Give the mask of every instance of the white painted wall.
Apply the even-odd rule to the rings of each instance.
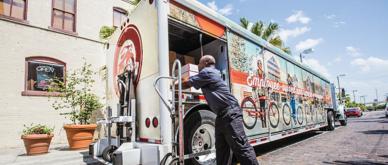
[[[53,110],[48,97],[32,96],[22,96],[21,93],[24,89],[25,77],[25,58],[32,56],[45,56],[55,58],[63,61],[66,63],[68,71],[81,66],[83,62],[81,58],[85,58],[87,62],[92,64],[96,71],[101,67],[105,65],[106,55],[103,44],[99,40],[99,31],[101,26],[105,25],[112,26],[113,22],[113,7],[116,6],[126,9],[130,8],[129,3],[119,0],[77,0],[77,32],[79,37],[70,36],[54,32],[46,29],[51,25],[51,0],[30,0],[28,3],[27,19],[29,26],[24,25],[0,19],[0,54],[2,58],[0,62],[0,131],[2,134],[0,137],[0,148],[13,147],[23,147],[23,143],[20,138],[24,124],[37,123],[45,124],[55,127],[54,144],[63,143],[67,143],[66,136],[62,126],[67,123],[71,123],[71,121],[59,115],[60,112]],[[95,93],[99,95],[102,100],[105,95],[105,83],[98,74],[96,77]]]

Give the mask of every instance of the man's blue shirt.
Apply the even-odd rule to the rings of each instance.
[[[238,102],[236,98],[231,94],[227,85],[225,81],[222,79],[220,71],[219,71],[213,67],[207,67],[203,69],[197,75],[190,77],[189,81],[188,81],[190,85],[197,89],[201,89],[205,97],[207,102],[211,109],[212,110],[218,114],[222,111],[227,107],[231,105],[238,105]]]

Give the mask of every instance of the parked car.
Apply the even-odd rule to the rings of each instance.
[[[351,108],[347,108],[345,114],[347,117],[353,116],[357,117],[361,117],[363,115],[361,109],[358,107],[355,107]]]
[[[385,116],[388,117],[388,102],[385,107]]]

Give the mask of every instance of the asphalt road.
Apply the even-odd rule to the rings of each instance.
[[[255,148],[259,161],[261,165],[281,165],[288,164],[286,165],[317,164],[328,164],[351,165],[355,164],[376,165],[388,165],[388,118],[385,118],[385,115],[383,111],[377,111],[375,112],[368,112],[363,116],[359,118],[349,118],[347,126],[343,127],[338,126],[335,131],[329,132],[311,132],[268,144],[256,147]]]

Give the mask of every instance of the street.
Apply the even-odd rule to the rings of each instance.
[[[388,164],[388,121],[383,111],[378,111],[374,112],[367,112],[360,118],[349,118],[347,127],[338,127],[334,132],[313,132],[283,140],[275,143],[257,147],[255,149],[257,153],[260,164],[264,165],[269,164],[274,165],[279,164],[339,164],[343,165],[352,164],[370,164],[377,165]]]

